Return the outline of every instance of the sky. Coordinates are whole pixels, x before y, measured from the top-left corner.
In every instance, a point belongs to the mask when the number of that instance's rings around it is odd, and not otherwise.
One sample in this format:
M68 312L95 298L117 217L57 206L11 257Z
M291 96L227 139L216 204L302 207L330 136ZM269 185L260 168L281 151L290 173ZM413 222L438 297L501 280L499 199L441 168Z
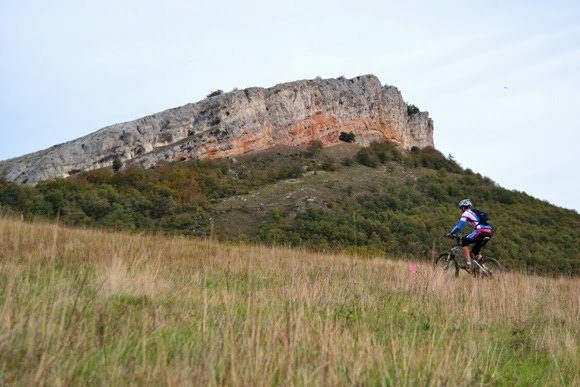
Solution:
M80 137L108 125L129 120L202 99L213 90L272 85L302 79L375 74L385 84L398 86L406 100L429 112L434 121L436 149L452 156L461 164L492 179L503 187L520 191L565 208L580 210L580 153L577 149L580 135L580 37L580 1L384 1L225 1L120 1L53 1L0 0L0 161Z

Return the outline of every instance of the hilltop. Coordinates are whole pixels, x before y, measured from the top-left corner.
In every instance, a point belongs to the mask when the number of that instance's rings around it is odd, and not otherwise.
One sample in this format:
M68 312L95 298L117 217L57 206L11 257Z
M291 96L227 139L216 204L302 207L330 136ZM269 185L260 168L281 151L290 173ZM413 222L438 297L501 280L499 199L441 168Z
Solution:
M341 132L354 133L357 144L368 145L373 141L389 140L407 149L414 147L422 148L433 145L433 124L427 112L422 112L413 105L407 105L398 89L393 86L383 86L376 76L368 75L347 79L314 79L281 84L271 88L251 88L224 93L220 91L212 92L206 99L129 122L113 125L75 140L0 163L0 175L9 181L32 184L55 177L67 177L85 171L111 166L115 161L148 168L170 161L181 161L200 158L216 158L236 156L252 152L265 150L277 145L304 146L314 140L321 141L325 146L338 143Z

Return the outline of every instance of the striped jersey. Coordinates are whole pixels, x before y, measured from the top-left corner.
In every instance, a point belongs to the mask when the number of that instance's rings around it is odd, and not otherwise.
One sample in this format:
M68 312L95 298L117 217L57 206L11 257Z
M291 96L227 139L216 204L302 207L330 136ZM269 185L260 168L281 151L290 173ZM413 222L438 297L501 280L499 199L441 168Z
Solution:
M468 209L462 213L460 220L450 233L453 234L457 232L462 228L465 223L467 223L475 230L490 230L493 228L489 225L481 225L479 218L475 212L470 209Z

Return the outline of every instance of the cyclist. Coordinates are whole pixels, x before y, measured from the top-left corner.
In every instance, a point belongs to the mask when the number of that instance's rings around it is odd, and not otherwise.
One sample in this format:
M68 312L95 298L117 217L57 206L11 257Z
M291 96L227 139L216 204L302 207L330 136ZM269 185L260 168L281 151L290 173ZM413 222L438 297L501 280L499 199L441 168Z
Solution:
M452 230L445 236L452 238L458 232L459 232L466 222L473 228L473 232L462 238L461 243L463 247L462 250L468 269L471 269L471 258L469 245L474 244L474 245L471 251L475 257L480 257L480 253L482 248L493 235L493 230L491 225L481 222L477 212L471 209L473 203L468 199L464 199L459 202L459 207L462 212L461 218Z

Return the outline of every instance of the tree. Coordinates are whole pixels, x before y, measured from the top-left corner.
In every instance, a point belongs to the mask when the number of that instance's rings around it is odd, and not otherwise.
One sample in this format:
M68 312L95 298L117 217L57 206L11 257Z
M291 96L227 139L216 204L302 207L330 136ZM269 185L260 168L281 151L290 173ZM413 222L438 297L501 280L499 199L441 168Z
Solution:
M123 166L123 164L121 160L117 155L113 161L112 167L115 172L121 171L120 170Z
M348 132L341 132L339 138L340 141L349 142L347 143L352 143L354 142L356 137L354 133L352 132L346 133Z

